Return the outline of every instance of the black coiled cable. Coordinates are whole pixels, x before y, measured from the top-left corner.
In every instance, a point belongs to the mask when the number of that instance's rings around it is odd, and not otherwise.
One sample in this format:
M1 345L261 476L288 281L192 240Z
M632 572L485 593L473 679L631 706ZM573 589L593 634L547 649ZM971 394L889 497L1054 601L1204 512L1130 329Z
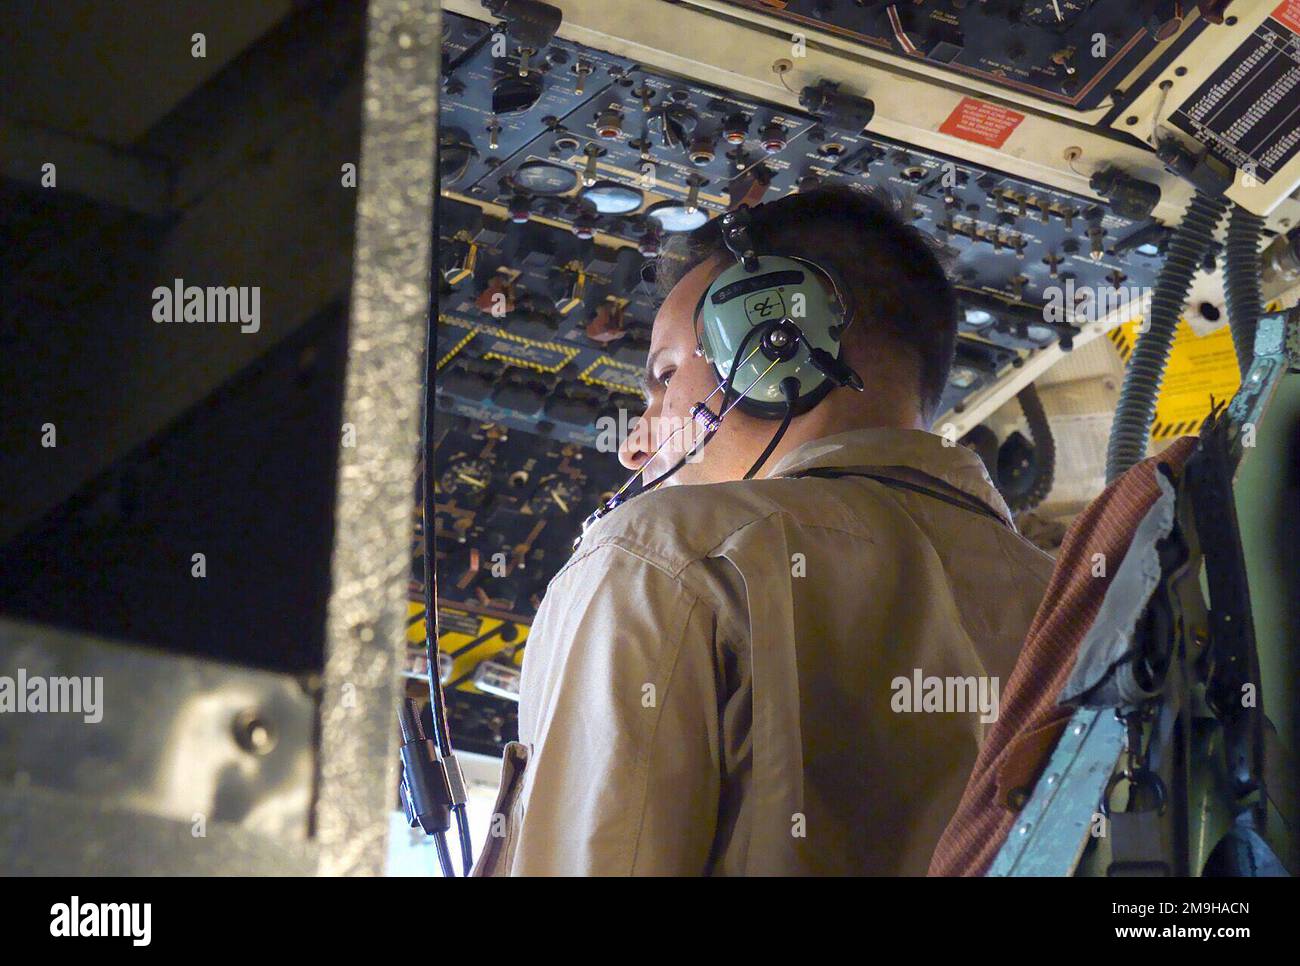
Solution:
M1149 314L1149 327L1139 337L1128 365L1108 444L1106 475L1108 484L1145 457L1158 397L1179 317L1186 303L1193 277L1214 242L1214 233L1227 207L1227 201L1198 193L1192 199L1182 220L1170 236L1165 260L1156 281Z
M1241 375L1244 379L1254 359L1254 344L1256 329L1263 310L1260 282L1261 276L1261 260L1259 247L1264 220L1236 204L1231 213L1227 230L1225 250L1225 285L1226 305L1232 337Z

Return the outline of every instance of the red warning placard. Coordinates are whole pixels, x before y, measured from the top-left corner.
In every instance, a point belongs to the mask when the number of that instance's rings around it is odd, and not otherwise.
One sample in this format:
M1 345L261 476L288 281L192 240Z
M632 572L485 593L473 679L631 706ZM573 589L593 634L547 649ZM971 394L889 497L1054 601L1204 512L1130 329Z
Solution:
M1012 132L1024 119L1024 115L1010 109L971 98L965 96L940 127L939 132L993 148L1001 148Z
M1273 18L1293 32L1300 33L1300 0L1285 0L1270 14Z

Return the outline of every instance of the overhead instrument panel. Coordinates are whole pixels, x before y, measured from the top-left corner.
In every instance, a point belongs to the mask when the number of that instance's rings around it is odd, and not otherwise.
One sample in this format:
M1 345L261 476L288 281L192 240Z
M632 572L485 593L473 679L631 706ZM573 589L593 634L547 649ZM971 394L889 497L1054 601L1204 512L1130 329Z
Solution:
M596 418L627 405L645 355L654 308L651 259L667 234L691 230L729 207L833 182L887 190L914 224L947 249L965 304L964 336L943 408L953 410L1016 362L1016 352L1072 341L1077 328L1066 314L1043 313L1052 289L1128 291L1150 285L1161 260L1167 231L1149 216L1160 190L1115 170L1106 183L1115 204L1063 191L863 131L871 116L869 102L824 83L800 92L809 109L797 112L669 75L559 39L528 63L530 100L507 98L511 111L500 112L502 86L514 93L521 70L517 53L494 56L491 24L448 14L444 57L450 73L442 109L443 185L445 203L439 251L447 291L439 304L447 355L440 359L440 396L451 411L579 443L594 439Z
M762 11L791 24L794 29L820 32L918 62L961 78L975 79L1019 94L1080 110L1097 107L1113 95L1127 76L1176 37L1186 43L1210 20L1220 21L1226 0L1201 4L1126 0L923 0L919 2L872 0L723 0L726 4Z
M531 619L551 577L568 558L574 537L572 516L620 483L624 475L613 455L578 445L559 443L536 435L452 416L440 416L435 427L434 534L440 599L460 605L468 605L516 622ZM412 575L412 598L422 599L423 579L422 561L417 563ZM425 532L417 516L414 550L418 561Z
M499 756L504 743L517 737L515 699L528 629L549 581L568 558L584 509L607 497L625 476L613 454L493 423L460 417L440 410L434 425L433 548L436 562L440 662L438 671L448 695L447 713L460 749ZM406 674L414 680L429 672L425 656L424 555L426 535L422 517L422 495L417 490L413 520L412 569L408 598Z
M519 95L520 67L517 56L494 57L489 24L447 14L444 60L452 74L445 88L440 131L442 185L446 192L501 204L521 221L533 214L563 220L580 237L598 230L635 241L669 232L691 230L750 191L784 193L796 187L811 164L837 158L847 147L828 138L815 118L645 70L633 62L558 39L528 69L527 97Z

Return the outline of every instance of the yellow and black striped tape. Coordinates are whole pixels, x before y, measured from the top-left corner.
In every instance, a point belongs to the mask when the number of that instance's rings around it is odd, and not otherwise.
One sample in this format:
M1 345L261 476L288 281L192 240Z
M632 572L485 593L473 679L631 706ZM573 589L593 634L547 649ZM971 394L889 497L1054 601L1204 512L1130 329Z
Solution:
M472 680L474 671L483 660L496 657L522 667L523 647L530 629L528 624L474 613L458 608L439 606L439 650L452 658L452 672L444 687L479 694ZM406 638L411 664L419 658L422 669L426 632L424 603L417 600L408 600Z

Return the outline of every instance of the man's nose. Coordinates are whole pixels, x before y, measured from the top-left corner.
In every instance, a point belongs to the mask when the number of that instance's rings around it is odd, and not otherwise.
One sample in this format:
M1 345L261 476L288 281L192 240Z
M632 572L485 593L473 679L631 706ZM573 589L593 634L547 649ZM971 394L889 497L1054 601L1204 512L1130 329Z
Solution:
M628 433L619 446L618 456L621 463L627 470L640 471L652 455L653 448L649 430L653 423L649 409L644 415L635 418L629 424Z

